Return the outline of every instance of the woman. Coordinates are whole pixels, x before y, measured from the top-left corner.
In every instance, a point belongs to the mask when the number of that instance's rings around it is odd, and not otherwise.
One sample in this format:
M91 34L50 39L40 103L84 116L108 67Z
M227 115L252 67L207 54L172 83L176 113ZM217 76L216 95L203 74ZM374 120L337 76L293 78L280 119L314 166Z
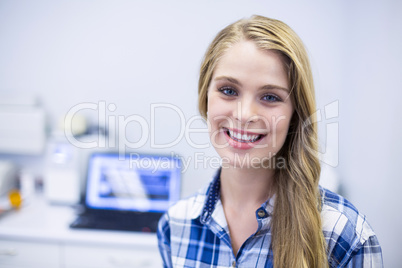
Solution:
M259 16L241 20L228 26L217 35L208 49L201 67L199 83L199 109L202 116L207 119L211 141L222 160L222 166L209 186L194 196L178 202L160 219L158 232L159 246L165 267L373 267L382 267L382 254L377 238L363 215L345 199L319 186L320 165L317 155L317 133L315 121L312 117L315 111L315 101L312 75L306 51L299 37L283 22Z

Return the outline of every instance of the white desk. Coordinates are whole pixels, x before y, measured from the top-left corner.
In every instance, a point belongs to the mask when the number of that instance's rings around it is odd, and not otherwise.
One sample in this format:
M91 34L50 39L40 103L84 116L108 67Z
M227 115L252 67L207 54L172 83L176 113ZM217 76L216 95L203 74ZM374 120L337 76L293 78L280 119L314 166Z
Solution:
M0 267L26 268L80 268L139 267L143 268L150 267L162 267L161 261L158 250L156 234L152 234L129 232L69 229L69 225L76 217L72 208L63 206L49 205L40 197L31 198L30 202L17 211L13 211L0 217Z

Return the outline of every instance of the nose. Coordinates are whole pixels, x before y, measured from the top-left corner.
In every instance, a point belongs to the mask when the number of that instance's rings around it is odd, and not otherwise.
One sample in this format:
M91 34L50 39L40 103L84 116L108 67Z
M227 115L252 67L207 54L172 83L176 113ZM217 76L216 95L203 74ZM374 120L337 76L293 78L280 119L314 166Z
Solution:
M252 99L243 99L237 102L237 106L235 110L233 115L237 122L241 123L243 127L245 124L249 124L257 121L258 119L258 111L257 106Z

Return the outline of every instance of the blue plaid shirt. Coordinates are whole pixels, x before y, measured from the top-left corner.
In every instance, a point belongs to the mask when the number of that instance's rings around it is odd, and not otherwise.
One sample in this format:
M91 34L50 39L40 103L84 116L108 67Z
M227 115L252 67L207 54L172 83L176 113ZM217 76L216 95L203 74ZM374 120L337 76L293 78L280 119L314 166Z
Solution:
M163 259L164 267L201 267L273 267L273 253L271 247L271 236L270 223L273 210L274 198L269 199L256 210L256 218L258 225L256 232L245 241L235 257L232 249L228 227L220 199L220 181L219 172L209 186L194 196L180 201L170 208L167 213L163 215L159 222L158 231L159 248ZM327 244L329 267L383 267L382 254L381 248L377 239L365 216L359 213L351 203L342 197L321 187L322 207L321 215L323 226L323 231Z

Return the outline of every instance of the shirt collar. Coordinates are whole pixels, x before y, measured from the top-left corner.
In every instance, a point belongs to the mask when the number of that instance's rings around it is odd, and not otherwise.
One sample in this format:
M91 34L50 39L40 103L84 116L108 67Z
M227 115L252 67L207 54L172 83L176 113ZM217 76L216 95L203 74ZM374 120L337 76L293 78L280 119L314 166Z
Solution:
M200 218L201 223L205 224L205 223L209 222L215 209L217 203L220 198L220 181L221 167L216 173L213 179L207 188L199 192L195 200L195 205L191 219ZM257 218L265 218L272 215L274 207L275 199L275 195L274 195L263 203L260 208L257 209L256 214ZM262 209L265 213L264 217L260 217L258 213Z
M215 208L217 202L220 198L220 177L221 169L219 169L216 174L209 187L206 196L205 201L200 218L201 223L205 224L206 223L210 221L213 212Z
M202 220L210 219L211 216L216 204L220 197L220 168L216 173L213 179L208 186L203 188L199 190L195 197L192 211L191 215L191 219L195 219L199 217L204 219ZM208 209L210 203L211 205L211 209Z

